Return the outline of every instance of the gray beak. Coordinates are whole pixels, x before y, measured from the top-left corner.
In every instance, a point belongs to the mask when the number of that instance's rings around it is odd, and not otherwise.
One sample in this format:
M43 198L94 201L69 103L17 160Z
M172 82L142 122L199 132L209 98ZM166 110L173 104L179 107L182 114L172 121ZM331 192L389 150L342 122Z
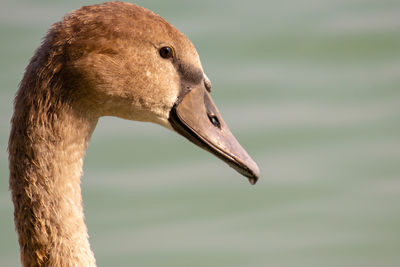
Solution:
M183 96L174 106L171 110L169 120L173 128L179 133L195 144L212 153L224 161L230 166L243 175L246 176L251 184L255 184L259 176L259 169L257 165L242 147L230 131L228 127L223 120L217 108L212 100L209 92L202 86L197 86Z

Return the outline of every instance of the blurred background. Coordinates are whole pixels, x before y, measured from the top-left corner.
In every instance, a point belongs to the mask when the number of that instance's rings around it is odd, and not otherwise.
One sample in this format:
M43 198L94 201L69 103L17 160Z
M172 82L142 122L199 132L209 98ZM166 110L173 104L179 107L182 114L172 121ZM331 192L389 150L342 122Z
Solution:
M188 36L196 46L207 74L213 83L213 98L236 137L259 164L261 171L260 182L254 186L222 162L173 133L156 125L106 118L101 119L94 133L85 161L82 183L85 212L92 246L99 266L193 266L226 267L241 266L253 267L274 266L400 266L400 2L396 0L356 0L204 1L150 0L135 2L160 14ZM95 1L1 1L0 23L0 266L20 266L17 239L13 223L13 210L8 189L7 145L13 98L26 65L51 24L60 20L64 14Z

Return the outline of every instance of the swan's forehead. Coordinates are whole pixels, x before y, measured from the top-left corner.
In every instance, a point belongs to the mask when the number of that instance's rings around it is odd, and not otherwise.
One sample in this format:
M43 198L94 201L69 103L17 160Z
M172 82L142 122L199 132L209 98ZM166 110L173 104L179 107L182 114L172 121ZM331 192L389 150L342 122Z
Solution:
M172 46L175 50L180 59L194 65L201 67L199 57L195 48L188 38L163 18L149 10L133 4L120 2L109 2L104 4L85 7L77 10L70 15L64 18L65 22L69 27L73 39L80 43L84 43L97 41L90 49L100 50L104 47L109 50L110 42L114 42L114 48L121 49L121 44L126 47L131 46L137 49L146 50L163 45L163 44Z
M174 50L176 58L181 62L199 69L202 69L198 54L194 46L188 38L173 26L165 20L152 12L144 9L144 18L141 19L129 18L132 19L131 37L133 41L141 43L144 49L148 49L150 45L157 48L164 46L171 46Z

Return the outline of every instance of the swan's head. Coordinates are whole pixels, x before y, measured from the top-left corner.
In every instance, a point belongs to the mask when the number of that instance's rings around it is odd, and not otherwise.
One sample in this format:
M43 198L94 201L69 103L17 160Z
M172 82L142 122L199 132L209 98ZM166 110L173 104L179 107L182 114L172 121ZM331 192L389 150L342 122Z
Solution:
M220 115L210 96L211 84L204 72L195 47L185 36L165 20L148 10L132 4L115 2L88 7L84 7L66 16L60 24L55 26L52 36L55 43L64 41L64 52L66 60L66 69L74 88L78 88L80 104L102 116L117 116L125 119L154 122L177 132L196 144L216 155L249 179L253 184L257 181L259 170L256 164L235 139Z

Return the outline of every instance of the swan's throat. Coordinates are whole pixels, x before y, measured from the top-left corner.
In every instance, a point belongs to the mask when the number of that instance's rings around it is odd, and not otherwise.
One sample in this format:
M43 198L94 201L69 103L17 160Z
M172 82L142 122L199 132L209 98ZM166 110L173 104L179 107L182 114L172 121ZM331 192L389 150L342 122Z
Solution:
M50 102L45 113L46 106L29 106L29 101L19 94L16 99L15 110L9 144L10 160L10 187L15 208L14 214L21 250L21 259L24 266L95 266L95 260L89 245L87 231L84 221L80 183L83 157L92 132L97 122L97 118L84 115L68 105L54 106ZM24 105L24 111L18 111L18 104Z

